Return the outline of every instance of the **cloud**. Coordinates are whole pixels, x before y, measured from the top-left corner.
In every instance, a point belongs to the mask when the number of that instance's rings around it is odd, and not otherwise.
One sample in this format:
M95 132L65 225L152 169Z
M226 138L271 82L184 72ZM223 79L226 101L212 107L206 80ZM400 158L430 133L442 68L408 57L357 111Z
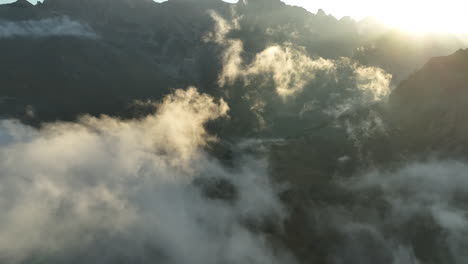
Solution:
M362 189L377 188L383 192L386 200L390 203L394 212L398 214L398 219L403 222L423 210L427 210L428 213L433 216L436 223L447 230L468 232L468 216L465 211L467 208L462 204L457 204L457 199L463 199L468 198L468 178L465 174L468 169L468 165L461 162L453 161L436 161L427 163L416 163L410 164L395 172L388 173L375 171L371 172L360 179L352 185L354 189Z
M296 95L303 90L306 85L316 77L316 73L321 71L325 72L334 70L334 62L321 58L314 60L308 57L302 52L289 45L283 46L275 45L269 47L255 56L255 60L245 68L244 81L248 85L255 76L266 75L268 79L272 79L275 85L277 94L284 99Z
M259 231L251 228L267 220L280 225L287 215L277 196L276 187L269 181L266 161L250 157L240 158L238 166L227 169L205 152L203 147L216 139L204 130L205 122L227 116L228 107L224 101L217 101L207 95L198 93L194 87L186 90L176 90L157 105L155 114L136 120L125 121L105 116L98 118L84 116L78 123L48 123L38 130L10 120L0 121L0 262L8 263L38 262L71 263L114 263L118 260L130 263L143 262L172 263L292 263L285 252L273 250L269 239ZM235 194L229 197L217 197L217 188L233 189Z
M392 90L392 75L377 67L366 66L357 64L348 58L342 58L334 62L336 66L336 70L334 73L338 84L343 87L339 91L335 91L332 102L326 111L330 115L338 118L348 114L360 108L365 108L377 103L386 101Z
M230 32L231 34L231 31L240 29L239 20L240 18L237 17L230 21L226 20L213 10L209 10L208 13L214 21L215 23L215 27L213 32L208 32L206 36L205 35L205 40L206 42L213 41L219 44L224 44L228 38L227 37Z
M329 59L318 57L313 58L308 55L305 48L296 46L290 43L274 44L255 54L249 54L245 52L243 42L239 39L234 39L229 36L232 31L241 30L240 25L241 17L235 17L230 21L223 18L212 10L210 14L215 23L214 30L206 35L205 41L215 43L223 48L222 62L223 66L218 78L218 83L220 87L243 85L243 91L242 100L249 104L251 113L255 116L256 122L255 128L259 131L265 130L274 126L274 116L291 115L291 110L296 109L298 118L303 119L308 115L312 116L323 115L338 126L344 129L356 147L361 160L365 159L364 144L370 137L379 134L386 134L385 122L378 112L371 109L374 104L385 103L392 89L392 76L380 68L362 65L349 58ZM278 103L274 97L279 97L284 105L272 105ZM362 115L364 109L370 110L367 115ZM318 102L311 107L310 102ZM282 114L281 109L288 111Z
M243 45L242 41L238 40L230 40L226 42L226 49L223 55L223 68L221 73L218 79L218 83L222 88L227 84L233 84L239 77L243 75L244 68L242 68L243 62L243 58L242 60L241 54L243 50Z
M258 76L264 76L264 83L269 79L273 79L276 87L276 91L278 95L285 99L296 94L301 91L307 83L315 78L315 72L320 71L328 71L332 70L334 66L332 62L321 58L314 60L306 56L300 51L289 44L285 46L274 45L267 48L256 55L254 61L250 64L246 65L242 57L244 50L242 41L238 39L231 39L227 37L231 31L240 29L239 22L239 17L230 22L224 19L213 11L209 13L215 22L214 32L209 33L205 39L207 41L212 41L226 48L223 55L223 68L218 80L218 84L222 87L233 83L240 78L248 85Z
M388 131L384 117L379 109L376 105L385 105L392 90L392 75L387 73L380 68L360 65L347 58L343 58L335 63L337 66L336 74L337 84L341 88L333 92L329 98L328 104L323 110L324 113L335 120L335 124L343 128L354 145L357 151L358 157L361 161L372 162L372 158L365 153L365 145L371 137L388 136Z
M27 37L40 37L63 36L69 36L87 38L93 39L98 37L97 35L89 26L73 20L66 16L60 17L48 18L37 20L15 21L4 21L0 20L0 38Z
M303 48L294 46L290 43L272 45L255 55L253 61L247 65L242 57L244 50L242 40L229 38L229 33L234 30L240 30L239 22L241 18L237 17L229 22L212 10L210 14L215 23L214 31L207 34L205 40L219 44L224 48L223 59L223 68L218 79L218 84L222 87L233 84L238 80L242 80L246 86L261 79L260 86L268 86L272 80L277 94L285 100L296 96L302 92L306 86L316 79L318 73L328 76L329 80L337 79L340 70L350 70L345 68L350 68L355 76L355 88L363 93L361 97L366 96L366 100L374 102L380 100L389 94L392 76L379 68L359 65L348 58L343 58L336 60L332 60L321 58L312 58L308 56Z
M367 97L365 101L371 103L381 101L385 99L390 95L391 89L391 85L392 75L385 72L382 68L363 66L356 66L355 71L357 82L357 86L364 94Z
M206 34L204 38L205 42L213 42L225 48L223 55L223 68L218 79L218 83L222 88L227 84L231 84L241 75L243 60L241 56L244 49L242 40L228 38L228 35L231 31L240 29L239 20L241 18L235 18L230 21L228 21L212 10L208 12L215 23L213 31Z
M413 162L391 170L374 170L355 176L350 179L340 181L340 186L347 191L352 202L345 207L327 205L316 213L321 219L320 223L339 232L342 237L342 242L336 244L334 253L335 263L385 263L404 264L425 263L429 260L435 263L466 263L468 259L467 249L468 243L468 208L465 204L468 200L468 178L466 174L468 167L467 163L456 161L429 161L425 162Z

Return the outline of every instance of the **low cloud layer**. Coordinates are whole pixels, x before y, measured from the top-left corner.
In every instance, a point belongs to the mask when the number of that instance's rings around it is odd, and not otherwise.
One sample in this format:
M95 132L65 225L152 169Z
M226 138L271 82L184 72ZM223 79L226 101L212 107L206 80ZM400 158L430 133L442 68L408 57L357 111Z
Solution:
M356 176L341 183L343 190L349 191L350 203L347 207L340 207L324 206L322 210L318 210L314 213L323 229L331 228L339 233L341 238L332 248L334 263L358 263L363 264L370 263L412 264L427 263L448 263L459 264L468 262L468 205L468 178L466 174L468 167L467 163L455 161L429 161L421 163L412 163L391 171L376 170Z
M47 124L38 130L7 119L0 122L0 222L0 263L35 263L39 261L58 263L115 263L121 261L128 263L152 262L163 263L292 263L283 252L272 248L270 239L251 228L267 221L280 225L286 214L268 177L266 161L253 158L242 158L242 165L227 169L204 151L203 146L217 139L205 132L204 125L208 121L227 116L228 107L224 101L218 101L191 88L187 90L177 90L158 104L156 113L140 120L124 121L108 117L83 117L78 123L59 123Z
M0 38L27 37L40 37L63 36L68 36L88 38L97 38L97 34L88 26L64 16L65 17L57 17L38 20L16 21L4 21L0 20Z

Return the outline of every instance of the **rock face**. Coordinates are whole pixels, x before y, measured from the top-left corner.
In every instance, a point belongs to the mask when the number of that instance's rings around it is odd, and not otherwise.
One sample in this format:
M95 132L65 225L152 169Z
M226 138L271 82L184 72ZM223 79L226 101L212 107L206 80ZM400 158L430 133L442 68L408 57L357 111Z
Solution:
M390 99L390 104L393 120L400 131L400 145L412 150L423 151L442 151L446 153L465 153L464 144L468 143L468 127L465 120L468 113L468 50L460 50L449 56L433 58L421 69L402 82L392 95Z

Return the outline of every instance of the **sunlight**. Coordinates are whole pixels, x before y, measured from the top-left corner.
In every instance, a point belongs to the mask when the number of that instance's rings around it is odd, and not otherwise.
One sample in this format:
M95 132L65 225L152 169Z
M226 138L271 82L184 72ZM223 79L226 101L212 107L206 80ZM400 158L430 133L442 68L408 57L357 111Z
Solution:
M403 0L384 1L366 0L347 1L339 0L318 0L314 1L296 0L285 0L286 3L293 5L301 6L315 13L320 8L325 10L327 14L331 14L338 18L346 16L350 16L358 20L371 16L376 18L389 26L403 30L418 33L427 33L431 32L464 34L468 34L468 16L464 13L468 8L468 2L463 0L447 0L443 1L431 0L413 0L409 1Z
M446 1L442 3L416 1L412 2L407 1L406 3L396 7L380 10L380 11L377 17L390 26L409 31L419 33L427 33L431 32L444 33L454 33L459 34L464 33L468 33L468 28L465 26L468 25L466 15L463 13L468 5L459 1Z

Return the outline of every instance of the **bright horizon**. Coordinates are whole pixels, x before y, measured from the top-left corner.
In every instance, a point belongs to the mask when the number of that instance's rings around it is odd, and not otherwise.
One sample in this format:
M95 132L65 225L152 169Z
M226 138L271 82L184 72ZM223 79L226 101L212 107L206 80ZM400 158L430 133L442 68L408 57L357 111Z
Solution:
M468 8L468 4L466 0L447 0L443 1L435 0L398 0L386 1L364 0L342 1L344 0L316 0L312 1L294 0L285 0L288 4L301 6L315 13L320 8L337 17L350 16L358 20L367 17L374 17L386 24L393 27L408 31L422 33L435 32L458 33L468 33L468 17L465 13Z
M282 1L290 5L300 6L314 13L321 9L339 19L345 16L349 16L357 20L367 17L374 17L389 26L403 30L418 33L445 33L468 34L468 16L465 15L465 10L468 10L468 3L464 0L447 0L443 1L433 0L391 0L380 1L372 0L356 0L352 1L346 0L316 0L312 1L306 0L284 0ZM12 0L0 0L0 3L15 2ZM237 0L226 0L226 2L237 2ZM164 2L164 0L156 0L156 2ZM27 0L34 3L34 0Z
M468 16L465 14L468 9L468 1L464 0L446 0L444 1L436 0L355 0L351 1L347 0L281 0L290 5L300 6L308 10L313 13L317 13L318 9L323 9L327 14L331 14L339 19L346 16L359 20L369 17L373 17L379 20L388 26L411 32L422 33L445 33L468 34ZM235 0L230 0L229 2L238 2Z

